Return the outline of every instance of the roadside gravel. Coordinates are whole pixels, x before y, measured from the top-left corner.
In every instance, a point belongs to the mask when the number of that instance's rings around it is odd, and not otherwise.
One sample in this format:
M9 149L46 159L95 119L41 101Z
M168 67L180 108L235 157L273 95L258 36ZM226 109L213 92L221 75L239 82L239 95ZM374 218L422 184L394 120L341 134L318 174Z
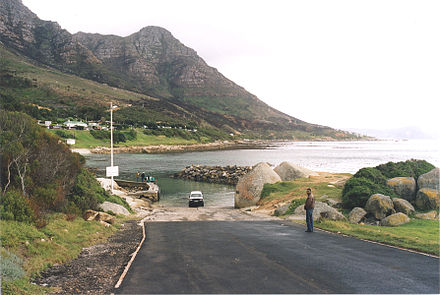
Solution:
M142 231L142 227L138 225L138 221L132 220L124 223L124 225L121 229L108 239L106 243L96 245L83 249L78 258L65 265L56 265L42 273L40 277L35 278L33 282L39 285L53 287L57 290L53 294L110 294L124 269L131 257L130 255L135 251L143 237Z

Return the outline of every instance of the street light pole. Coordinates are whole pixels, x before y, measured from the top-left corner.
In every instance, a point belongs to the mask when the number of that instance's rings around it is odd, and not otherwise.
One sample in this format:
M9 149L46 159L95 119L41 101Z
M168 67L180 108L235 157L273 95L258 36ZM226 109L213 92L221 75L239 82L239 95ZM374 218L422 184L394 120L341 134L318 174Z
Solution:
M113 114L112 116L113 109L112 102L109 104L111 105L110 114L110 120L111 138L111 167L115 166L114 165L113 158ZM111 191L113 195L114 186L113 183L113 179L114 177L112 173L111 180Z

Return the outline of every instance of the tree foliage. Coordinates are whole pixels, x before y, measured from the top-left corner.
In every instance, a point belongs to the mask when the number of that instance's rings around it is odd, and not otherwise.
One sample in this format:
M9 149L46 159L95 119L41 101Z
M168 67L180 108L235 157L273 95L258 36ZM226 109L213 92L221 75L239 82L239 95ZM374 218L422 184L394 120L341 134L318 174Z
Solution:
M0 110L0 154L1 158L0 171L1 175L0 210L1 218L26 222L36 221L38 223L45 225L39 221L44 220L47 213L72 211L77 212L91 208L96 209L98 204L109 198L106 193L96 182L93 176L82 168L85 159L77 153L72 153L67 145L60 141L58 137L47 132L42 128L28 115L22 113Z

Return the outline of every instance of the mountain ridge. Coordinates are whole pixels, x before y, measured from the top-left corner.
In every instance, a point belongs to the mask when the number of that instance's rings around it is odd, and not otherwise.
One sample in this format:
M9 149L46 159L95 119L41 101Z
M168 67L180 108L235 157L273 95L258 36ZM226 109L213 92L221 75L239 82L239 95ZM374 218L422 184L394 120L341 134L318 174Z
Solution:
M269 130L280 131L299 130L329 135L337 132L328 127L307 123L283 113L269 106L210 66L192 49L183 44L164 28L153 26L146 27L126 37L78 32L72 35L55 22L41 20L18 0L3 0L0 4L0 42L7 48L47 66L53 67L63 72L72 74L111 86L136 92L165 101L169 104L202 115L200 119L193 116L199 124L204 123L226 131L238 134L250 132L262 133ZM211 116L219 119L211 122Z

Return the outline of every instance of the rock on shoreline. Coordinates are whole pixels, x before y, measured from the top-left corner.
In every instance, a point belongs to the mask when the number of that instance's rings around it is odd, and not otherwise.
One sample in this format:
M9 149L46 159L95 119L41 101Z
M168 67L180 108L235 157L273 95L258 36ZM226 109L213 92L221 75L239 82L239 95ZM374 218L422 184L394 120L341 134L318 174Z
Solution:
M203 151L226 150L237 149L260 148L268 146L268 143L264 141L218 141L216 142L199 144L177 145L160 145L138 146L126 146L114 147L114 153L145 153L149 154L162 153L169 153L188 152ZM112 150L108 147L95 147L90 150L91 153L100 154L109 154Z
M220 166L210 166L192 165L188 166L180 172L174 174L174 178L189 179L187 180L215 183L234 185L238 183L239 178L243 176L253 169L249 166L228 166L224 167Z

